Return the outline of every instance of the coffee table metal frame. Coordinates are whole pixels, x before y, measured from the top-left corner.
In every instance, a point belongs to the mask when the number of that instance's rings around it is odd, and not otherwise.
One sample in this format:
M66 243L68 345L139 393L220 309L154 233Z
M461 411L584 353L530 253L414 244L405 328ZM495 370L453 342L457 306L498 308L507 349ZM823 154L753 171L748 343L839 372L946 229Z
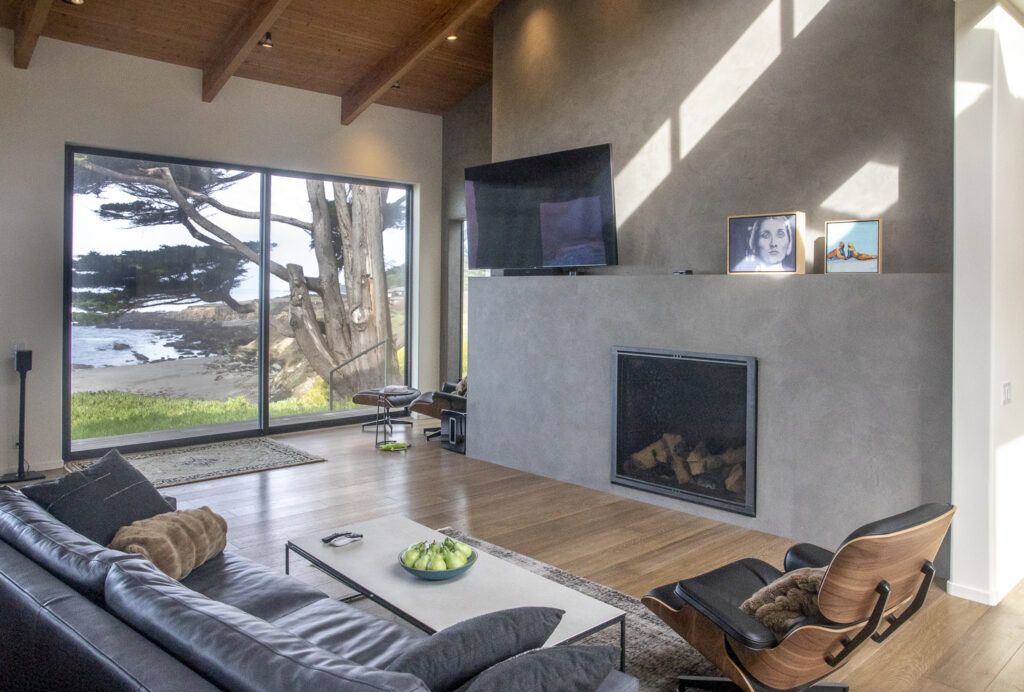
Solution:
M438 630L415 617L400 606L375 592L372 586L361 583L290 540L285 544L285 574L290 573L290 554L293 552L311 564L312 566L357 592L357 593L342 600L348 601L364 597L381 606L405 621L429 634L434 634ZM620 630L620 670L625 671L625 650L626 636L625 613L620 610L619 615L599 623L562 641L557 641L556 645L572 644L618 623ZM416 579L411 574L409 579ZM396 550L396 563L398 555ZM522 569L513 565L509 566Z

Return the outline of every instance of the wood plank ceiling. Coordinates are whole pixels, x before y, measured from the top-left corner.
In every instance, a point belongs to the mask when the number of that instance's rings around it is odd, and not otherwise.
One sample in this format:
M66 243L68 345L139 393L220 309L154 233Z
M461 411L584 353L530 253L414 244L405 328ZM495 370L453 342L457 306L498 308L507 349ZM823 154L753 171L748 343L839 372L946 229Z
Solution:
M0 25L15 32L13 64L28 70L40 36L203 70L202 100L211 102L232 77L240 77L342 97L340 122L349 124L371 103L442 115L491 78L491 12L500 0L181 0L154 2L147 0L87 0L80 6L61 0L0 0ZM274 48L262 48L257 43L269 30ZM450 33L458 36L456 41L445 40Z

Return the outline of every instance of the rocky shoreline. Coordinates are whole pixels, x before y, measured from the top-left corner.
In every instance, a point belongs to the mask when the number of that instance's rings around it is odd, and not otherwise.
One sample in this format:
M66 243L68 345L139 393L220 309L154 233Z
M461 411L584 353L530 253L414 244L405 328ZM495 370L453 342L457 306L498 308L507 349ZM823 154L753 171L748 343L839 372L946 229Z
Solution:
M180 311L141 312L128 313L115 321L97 326L115 329L151 330L168 336L164 343L178 354L177 358L150 359L115 338L109 348L121 351L129 349L139 364L98 367L77 364L73 368L72 391L123 391L154 396L223 400L240 395L255 403L258 329L255 311L241 315L224 305L192 306ZM319 378L307 364L292 336L284 302L273 306L276 312L271 319L270 379L271 401L305 395Z

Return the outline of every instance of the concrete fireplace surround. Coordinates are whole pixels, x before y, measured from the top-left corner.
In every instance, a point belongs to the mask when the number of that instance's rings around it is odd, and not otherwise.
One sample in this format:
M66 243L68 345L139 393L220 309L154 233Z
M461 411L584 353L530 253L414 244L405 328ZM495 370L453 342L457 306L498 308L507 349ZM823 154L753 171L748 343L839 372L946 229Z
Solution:
M467 455L663 506L776 534L833 546L858 525L936 498L948 498L950 490L951 402L949 388L952 346L951 276L938 274L762 276L670 275L637 276L503 277L471 279L469 366L472 377L471 411L467 421ZM757 516L750 518L610 483L613 365L611 346L617 345L755 356L758 360L757 449Z

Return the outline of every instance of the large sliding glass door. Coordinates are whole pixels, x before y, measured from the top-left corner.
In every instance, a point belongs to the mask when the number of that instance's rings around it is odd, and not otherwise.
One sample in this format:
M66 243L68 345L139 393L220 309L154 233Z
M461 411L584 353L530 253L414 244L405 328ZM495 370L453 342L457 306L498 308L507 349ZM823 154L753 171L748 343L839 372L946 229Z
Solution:
M66 257L65 457L108 447L153 446L328 422L346 416L347 400L360 388L404 381L409 187L338 178L313 177L176 160L154 160L120 153L69 147L67 152Z

